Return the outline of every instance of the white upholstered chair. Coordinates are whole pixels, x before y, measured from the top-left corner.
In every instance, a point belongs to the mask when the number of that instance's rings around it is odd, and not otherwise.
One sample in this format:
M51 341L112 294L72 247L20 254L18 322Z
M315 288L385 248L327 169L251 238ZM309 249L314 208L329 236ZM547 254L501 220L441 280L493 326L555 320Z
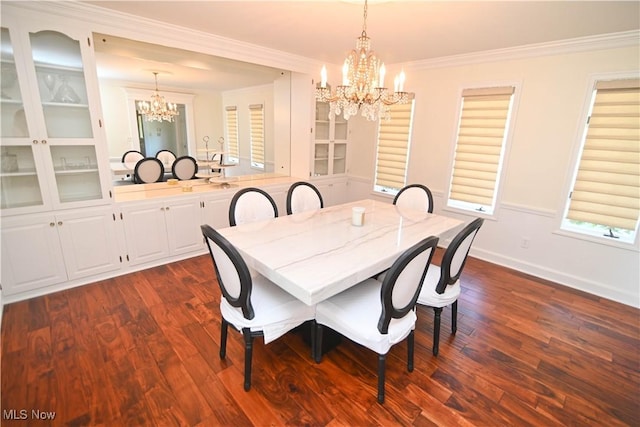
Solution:
M134 171L134 183L140 184L141 183L153 183L162 181L164 174L164 167L161 161L153 157L150 157L137 161Z
M244 389L249 390L251 386L252 356L253 338L262 336L266 345L305 322L314 318L315 307L306 305L261 275L252 276L244 260L232 244L208 225L202 225L201 229L209 250L222 296L220 301L221 321L220 358L225 359L228 324L241 332L244 338L245 355L244 370Z
M385 370L386 356L392 346L406 339L408 340L408 349L407 368L410 373L413 369L414 333L416 319L415 306L418 294L438 241L437 237L433 236L425 239L407 250L397 259L384 277L383 282L370 278L316 305L316 326L314 350L314 358L318 364L321 358L323 327L329 327L349 339L372 350L378 354L378 402L383 403L385 396Z
M433 197L431 191L425 186L421 184L411 184L402 188L394 197L393 204L402 207L406 207L432 213L433 211Z
M323 208L323 199L318 189L311 183L300 181L291 185L287 193L286 204L287 214L297 213L311 210L315 210Z
M196 160L190 156L181 156L174 161L172 165L171 171L174 178L180 180L190 180L195 178L198 168Z
M439 346L441 315L443 307L451 305L452 309L452 334L457 331L457 303L460 293L460 276L462 272L470 249L474 239L483 222L483 218L477 218L464 227L453 239L445 251L440 266L431 264L416 303L434 308L434 331L432 351L434 355L438 356Z
M234 195L231 201L229 209L229 221L231 227L237 225L278 217L278 211L275 202L271 196L263 190L253 187L249 187L240 190Z
M171 151L166 149L164 149L157 152L155 157L160 160L163 164L169 166L173 164L176 159L176 155Z

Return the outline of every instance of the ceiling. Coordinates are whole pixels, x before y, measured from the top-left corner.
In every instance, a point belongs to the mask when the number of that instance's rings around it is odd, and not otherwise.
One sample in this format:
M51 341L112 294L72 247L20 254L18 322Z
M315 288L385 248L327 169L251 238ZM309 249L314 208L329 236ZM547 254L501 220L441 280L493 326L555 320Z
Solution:
M370 0L367 17L367 33L371 39L372 48L386 64L418 61L533 44L635 30L640 29L640 1L429 1L407 0ZM363 17L363 0L285 1L215 1L84 1L92 5L221 36L329 63L340 64L362 31ZM144 64L150 79L149 71L155 64Z

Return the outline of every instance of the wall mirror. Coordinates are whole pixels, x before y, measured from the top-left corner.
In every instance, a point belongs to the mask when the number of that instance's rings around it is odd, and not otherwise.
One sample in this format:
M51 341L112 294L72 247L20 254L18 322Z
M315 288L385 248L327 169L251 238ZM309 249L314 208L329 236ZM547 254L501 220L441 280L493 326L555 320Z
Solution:
M187 153L197 158L203 156L205 140L218 141L220 137L225 137L225 107L236 106L238 113L238 139L241 161L245 152L250 165L250 105L264 104L264 149L265 167L261 169L248 167L237 168L237 174L277 173L289 175L289 170L274 170L275 156L290 155L290 138L280 138L276 126L290 128L290 106L278 103L290 99L291 75L288 71L140 41L105 34L93 33L99 84L110 160L116 163L127 150L145 148L147 156L154 156L156 148L163 148L164 135L168 144L177 144L176 150L183 154ZM145 122L140 126L140 118L136 111L136 100L149 100L155 86L153 72L158 72L158 92L169 101L180 105L180 114L172 125ZM145 129L150 135L140 134L140 129Z

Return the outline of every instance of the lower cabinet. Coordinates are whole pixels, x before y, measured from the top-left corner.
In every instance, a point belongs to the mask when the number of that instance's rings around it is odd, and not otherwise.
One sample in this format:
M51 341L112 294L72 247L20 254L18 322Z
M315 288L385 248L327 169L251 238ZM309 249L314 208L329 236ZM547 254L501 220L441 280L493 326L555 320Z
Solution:
M165 200L146 203L138 202L121 206L121 218L123 223L125 236L127 255L130 266L153 261L175 255L180 255L203 249L203 240L200 228L200 199L196 197L181 198L174 200Z
M2 251L1 260L2 266L1 277L4 295L8 296L61 283L67 281L100 274L119 269L121 265L118 253L116 223L113 210L109 208L78 209L73 211L6 217L2 220L1 239Z

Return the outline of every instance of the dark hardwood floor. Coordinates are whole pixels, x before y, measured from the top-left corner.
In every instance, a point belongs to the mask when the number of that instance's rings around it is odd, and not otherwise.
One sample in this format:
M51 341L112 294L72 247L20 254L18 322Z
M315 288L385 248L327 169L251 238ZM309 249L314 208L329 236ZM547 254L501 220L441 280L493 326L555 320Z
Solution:
M376 402L376 354L345 340L325 356L321 364L315 364L301 335L292 333L266 346L261 339L255 341L252 390L243 391L243 346L240 334L230 331L226 361L218 358L220 327L219 294L209 256L196 258L5 306L2 327L2 425L107 425L207 426L222 425L329 425L333 426L400 425L432 426L476 425L605 426L640 425L640 363L639 310L470 258L464 274L457 335L450 335L450 309L444 311L439 357L431 356L433 310L419 306L414 373L406 372L406 343L392 347L387 363L386 403L381 405ZM36 420L36 416L46 417L55 412L54 420Z

